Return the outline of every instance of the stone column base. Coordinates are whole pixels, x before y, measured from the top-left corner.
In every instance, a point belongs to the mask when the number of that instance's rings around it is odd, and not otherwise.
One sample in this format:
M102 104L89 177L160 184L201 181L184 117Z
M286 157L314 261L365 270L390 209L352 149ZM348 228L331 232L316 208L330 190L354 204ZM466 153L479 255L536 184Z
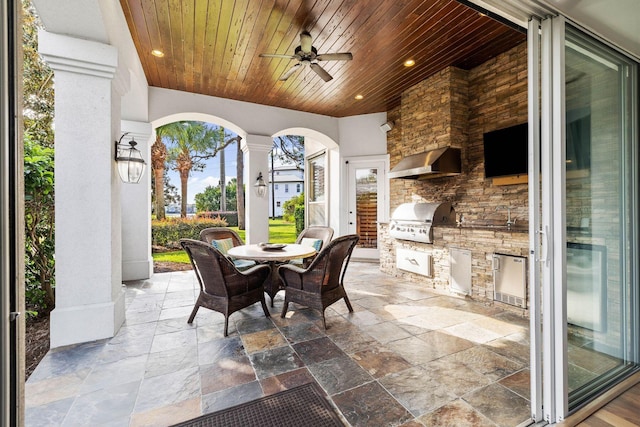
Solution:
M153 260L151 256L148 260L138 261L123 261L122 266L122 281L141 280L148 279L152 277L153 273Z
M63 308L55 308L50 315L50 347L54 348L74 344L93 341L113 337L125 320L125 294L122 290L113 302L86 305Z

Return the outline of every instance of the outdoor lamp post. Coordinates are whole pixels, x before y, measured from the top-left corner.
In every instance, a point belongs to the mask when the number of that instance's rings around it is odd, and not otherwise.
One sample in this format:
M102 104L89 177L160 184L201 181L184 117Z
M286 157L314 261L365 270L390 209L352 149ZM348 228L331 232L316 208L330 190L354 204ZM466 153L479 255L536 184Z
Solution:
M259 172L259 174L255 184L254 185L256 192L257 196L263 198L266 194L267 186L264 180L261 172Z
M115 156L115 160L118 166L119 175L123 182L128 183L138 183L142 177L146 164L141 154L140 150L136 149L137 142L132 138L127 145L121 143L122 139L129 133L124 133L116 143Z

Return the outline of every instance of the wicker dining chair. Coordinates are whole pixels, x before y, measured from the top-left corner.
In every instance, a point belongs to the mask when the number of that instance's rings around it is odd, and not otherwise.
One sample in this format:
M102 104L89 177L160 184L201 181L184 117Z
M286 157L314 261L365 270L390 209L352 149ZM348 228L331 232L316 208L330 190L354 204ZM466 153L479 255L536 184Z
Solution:
M191 239L181 239L180 243L189 257L200 286L200 292L187 323L192 323L199 308L204 307L221 313L225 316L224 337L228 336L228 321L231 314L260 301L265 317L270 317L264 295L264 283L271 273L271 268L268 264L258 265L243 271L238 270L230 259L213 246L205 242Z
M232 229L225 227L211 227L202 230L199 235L201 241L212 244L225 255L227 250L232 246L234 247L244 245L244 243L238 233ZM256 265L256 261L231 258L237 268L243 270Z
M326 330L325 308L343 298L350 312L354 312L343 284L344 276L353 250L359 239L358 235L353 234L339 237L331 241L328 245L323 247L307 268L303 268L290 264L280 265L278 270L285 292L285 299L281 315L284 319L288 309L288 304L292 302L321 311L323 324Z
M199 235L201 240L207 243L211 244L213 240L220 240L228 238L232 239L233 243L233 246L245 245L241 238L236 231L230 228L224 227L211 227L202 230Z
M331 241L334 233L334 231L331 227L325 226L309 226L303 230L298 236L296 242L298 244L306 244L315 248L318 252ZM315 257L316 255L302 259L296 259L291 261L292 264L305 267L306 268Z

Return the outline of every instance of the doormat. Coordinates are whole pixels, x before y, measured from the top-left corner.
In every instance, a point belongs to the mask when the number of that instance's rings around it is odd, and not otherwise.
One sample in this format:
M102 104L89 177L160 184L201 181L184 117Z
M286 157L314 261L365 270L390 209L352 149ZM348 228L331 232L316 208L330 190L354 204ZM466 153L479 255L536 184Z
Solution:
M256 426L265 427L269 426L274 427L344 427L345 425L341 420L319 386L313 382L271 395L205 415L175 425L172 427L245 427Z

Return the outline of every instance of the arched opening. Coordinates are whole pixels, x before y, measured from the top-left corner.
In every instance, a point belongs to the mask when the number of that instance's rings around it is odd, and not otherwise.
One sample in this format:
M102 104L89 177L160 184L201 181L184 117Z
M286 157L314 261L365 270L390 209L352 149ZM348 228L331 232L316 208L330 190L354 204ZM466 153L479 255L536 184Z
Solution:
M221 117L202 113L188 112L168 115L152 121L153 133L150 144L156 140L157 130L173 123L182 122L193 122L204 123L213 128L224 128L226 134L225 141L232 137L237 139L224 150L206 160L206 167L190 175L187 187L187 217L199 215L203 210L195 199L206 199L204 192L211 193L216 192L219 197L222 193L220 167L217 166L220 159L219 153L224 152L226 158L232 166L233 172L226 168L224 175L226 179L225 183L235 184L236 196L231 205L227 204L226 211L239 211L231 226L239 226L240 230L250 229L254 231L258 226L252 223L252 215L247 213L246 218L237 206L241 204L247 209L250 203L245 206L242 198L254 198L253 190L256 172L244 167L244 159L252 156L252 142L256 140L256 136L250 134L234 123ZM271 140L287 135L304 135L305 143L313 147L314 152L320 150L337 152L338 146L334 140L319 132L303 127L284 129L272 135ZM269 152L260 150L253 155L262 157L267 164L267 169L263 169L265 177L269 176L272 166ZM180 216L182 206L165 203L167 216ZM303 176L301 181L290 186L290 194L295 195L303 193L305 186ZM178 172L171 170L171 183L175 188L175 192L180 192L181 183L177 180ZM265 212L269 210L269 217L274 212L270 202L267 210L260 209L258 214L265 218ZM150 252L157 245L152 232ZM238 154L237 142L242 141L243 152ZM127 234L123 232L123 248L127 247ZM220 210L221 205L216 204L214 215ZM150 190L154 191L154 184L149 179ZM150 156L150 163L153 163L153 145ZM272 192L266 198L273 202ZM273 182L270 182L270 189L273 193ZM153 215L151 205L148 214ZM214 168L216 173L207 173ZM244 186L244 192L237 190ZM243 232L241 237L246 238ZM174 165L167 168L175 168ZM124 205L123 210L128 208ZM180 194L181 198L186 196Z

